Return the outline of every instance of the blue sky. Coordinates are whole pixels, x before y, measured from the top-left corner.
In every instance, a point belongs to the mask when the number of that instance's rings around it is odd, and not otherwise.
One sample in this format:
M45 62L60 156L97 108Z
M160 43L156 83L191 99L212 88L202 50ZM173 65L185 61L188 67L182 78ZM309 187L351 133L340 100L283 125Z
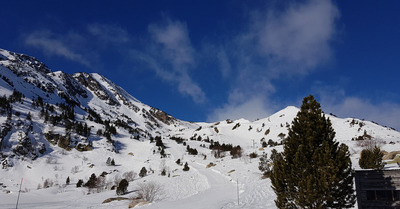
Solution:
M291 1L287 0L251 1L231 0L209 1L164 0L160 1L90 1L18 0L14 1L3 1L0 10L0 48L33 56L45 63L54 71L61 70L68 73L81 72L96 72L105 76L119 85L144 103L159 108L180 119L191 121L211 121L242 118L252 120L265 117L289 105L300 106L303 97L313 94L321 104L323 111L342 117L355 117L374 121L400 130L400 100L399 89L400 52L400 0L362 0L347 1L311 0Z

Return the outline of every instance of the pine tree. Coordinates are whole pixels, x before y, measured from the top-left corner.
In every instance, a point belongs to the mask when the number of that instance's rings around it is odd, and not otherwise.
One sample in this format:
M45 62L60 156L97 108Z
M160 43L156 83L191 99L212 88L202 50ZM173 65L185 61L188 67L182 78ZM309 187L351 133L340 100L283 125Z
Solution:
M69 175L66 180L66 184L69 185L70 184L70 180Z
M127 188L129 184L129 183L126 179L122 179L119 184L116 190L116 194L118 195L122 195L126 193L127 192Z
M187 162L186 162L184 166L183 171L189 171L190 169Z
M160 136L156 136L155 138L156 142L156 146L158 146L164 148L165 148L165 147Z
M164 169L166 168L162 169L161 174L161 176L165 176L166 174L166 169Z
M31 121L32 119L31 113L29 111L26 117L27 120Z
M361 168L366 169L372 169L381 170L385 165L385 164L382 160L383 154L379 147L375 146L372 150L370 149L366 149L362 150L361 155L359 160L359 164Z
M115 166L115 162L113 158L110 163L111 166Z
M271 156L274 165L271 176L272 187L278 197L275 201L278 208L351 208L355 203L350 155L348 148L344 143L340 145L335 139L335 133L332 127L329 119L326 119L320 108L320 104L310 95L304 99L301 108L289 129L288 137L284 141L284 152Z
M97 177L96 176L93 172L88 181L84 186L85 186L89 188L95 188L96 186Z
M147 175L147 169L145 167L141 167L143 168L140 170L139 176L143 178L144 177Z
M81 179L79 179L76 185L76 187L81 187L83 183L83 180Z
M165 159L166 156L164 148L162 148L160 154L162 159L164 157Z

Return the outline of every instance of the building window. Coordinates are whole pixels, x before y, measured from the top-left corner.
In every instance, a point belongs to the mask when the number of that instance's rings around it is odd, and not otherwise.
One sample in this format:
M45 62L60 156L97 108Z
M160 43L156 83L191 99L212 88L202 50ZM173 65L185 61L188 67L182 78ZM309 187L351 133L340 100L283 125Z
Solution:
M366 191L367 199L368 200L376 200L375 190L368 190Z
M389 200L393 200L392 190L377 190L376 193L377 200L385 201Z

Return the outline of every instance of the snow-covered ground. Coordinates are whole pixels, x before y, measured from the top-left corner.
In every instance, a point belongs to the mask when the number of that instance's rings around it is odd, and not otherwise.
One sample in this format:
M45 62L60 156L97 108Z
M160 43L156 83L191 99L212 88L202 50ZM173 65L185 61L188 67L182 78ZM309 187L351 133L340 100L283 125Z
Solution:
M148 141L140 141L132 139L121 130L117 139L121 146L119 153L112 152L108 143L103 140L93 141L94 151L80 152L75 150L67 151L55 146L52 152L33 161L26 159L5 170L0 170L1 175L0 180L3 187L0 191L0 208L14 208L17 200L20 180L24 178L20 197L19 208L127 208L130 200L115 201L102 204L107 198L116 197L115 190L105 190L101 192L91 192L86 188L76 188L76 182L81 178L85 183L93 172L98 176L104 171L108 173L106 177L106 182L113 182L122 178L125 172L133 171L138 174L142 167L146 167L148 171L153 170L144 178L137 177L130 184L128 188L128 194L121 196L129 198L136 196L137 184L145 182L154 182L162 186L164 192L152 203L140 207L149 209L162 208L276 208L274 202L275 196L269 179L261 179L261 173L258 169L259 158L251 158L247 155L255 151L259 156L264 152L269 154L273 148L282 151L282 146L262 148L259 140L260 136L268 137L270 134L274 141L279 141L278 133L288 133L284 124L296 115L297 108L288 107L284 112L280 112L265 119L254 122L243 120L228 122L224 121L217 124L200 123L201 129L172 130L175 135L187 138L195 136L209 137L215 141L240 145L243 149L243 156L233 160L229 154L222 158L215 158L210 149L200 146L209 144L202 141L192 140L186 141L187 145L198 150L199 154L195 156L187 154L186 147L164 136L163 141L166 147L167 158L161 158L157 147ZM361 129L357 127L352 130L349 124L350 119L340 119L331 117L334 126L337 131L338 140L349 145L352 155L353 167L358 168L359 153L362 148L348 137L364 131L381 134L382 149L389 151L400 150L399 142L400 138L398 132L367 122ZM183 163L188 162L190 169L187 173L182 170L183 166L175 163L178 158ZM109 156L116 161L116 166L106 166L106 160ZM51 181L53 185L48 188L43 188L43 184L47 180ZM167 168L167 176L160 176L162 167ZM71 180L70 185L64 185L67 177ZM216 166L206 167L211 162ZM218 134L213 128L218 127ZM232 130L236 124L241 125ZM264 133L269 128L269 134ZM341 139L347 136L346 140Z
M25 96L22 101L12 103L12 117L8 119L7 114L0 115L0 125L2 130L8 125L12 124L11 128L3 138L1 143L2 163L7 160L10 165L0 169L0 208L15 208L21 179L23 178L18 208L127 208L131 200L114 201L102 204L105 199L117 197L115 190L109 190L129 173L138 173L144 166L149 174L142 178L137 175L129 182L128 193L120 197L131 198L137 196L138 184L152 182L160 186L163 190L154 202L140 207L146 209L163 208L167 209L188 208L196 209L211 208L275 208L275 196L269 179L261 179L261 172L258 168L259 158L249 158L250 153L262 154L267 152L269 158L272 149L282 152L282 145L262 147L265 142L281 143L288 133L288 128L299 109L292 106L286 108L268 117L255 121L250 121L243 119L233 121L227 120L214 123L192 123L178 120L156 109L142 103L113 83L99 74L77 73L71 76L62 72L51 72L35 59L0 50L0 75L0 95L10 96L16 89ZM373 142L377 142L387 152L400 150L400 133L392 129L367 121L350 118L341 119L327 114L336 133L337 142L348 144L354 169L358 169L359 154L365 145L351 139L364 135L370 136ZM75 142L86 144L93 143L93 150L81 152L73 148L69 151L47 141L44 134L50 132L66 136L65 124L52 125L41 116L41 108L34 105L33 98L43 97L44 102L54 107L53 115L60 115L62 111L57 105L65 101L59 96L66 93L79 105L74 106L75 122L84 123L90 128L90 136L85 137L72 132L71 137ZM115 125L118 134L112 136L114 145L98 134L98 130L105 130L105 125L88 119L88 108L97 113L101 118L115 123L117 119L127 123L134 131ZM210 142L218 142L222 144L240 145L243 151L241 158L232 159L228 152L225 157L216 158L209 148ZM93 173L99 177L103 172L105 177L100 183L103 189L89 191L86 187L77 188L76 184L80 178L85 183ZM26 155L14 152L23 139L28 139L33 148ZM150 137L161 136L167 157L161 158L159 147L149 141ZM170 140L171 136L184 138L186 145ZM198 156L188 155L187 146L198 150ZM107 158L115 159L115 166L106 165ZM185 162L189 163L190 171L182 171ZM39 149L42 145L46 148L44 152L39 154ZM167 176L160 175L165 168ZM66 180L69 176L70 184L66 186ZM28 113L32 116L32 120L27 120ZM175 163L179 158L181 165ZM42 66L38 70L34 66ZM398 165L391 164L390 168ZM210 163L215 164L209 168Z
M104 171L108 173L105 178L107 182L115 182L124 177L124 173L131 171L138 173L143 166L150 172L144 179L137 176L129 183L128 194L121 196L128 198L136 196L139 183L154 182L162 187L163 191L154 202L139 208L162 208L276 208L274 202L275 196L269 179L261 179L261 173L258 169L259 158L249 158L249 153L256 152L259 156L264 152L270 155L272 148L282 152L282 146L261 148L260 139L280 141L279 133L287 134L286 123L290 122L299 110L292 106L265 119L253 122L244 120L230 121L224 121L217 123L206 123L192 124L195 128L170 127L169 135L179 136L188 139L193 136L229 144L240 145L243 149L243 156L233 160L228 152L224 158L215 158L211 150L207 148L209 144L201 140L185 140L186 144L198 150L199 154L195 156L187 154L185 145L176 143L167 136L162 137L168 157L161 158L158 148L147 140L141 141L133 139L123 130L118 129L118 134L115 139L121 148L118 153L112 151L112 146L104 140L93 140L94 151L80 152L76 150L66 151L56 146L51 146L51 152L35 160L21 159L12 167L0 170L0 208L15 208L21 178L24 178L19 204L19 208L127 208L131 200L114 201L109 203L101 203L106 199L117 196L114 190L106 189L100 192L93 192L84 187L76 188L76 182L81 178L85 183L93 172L98 176ZM382 150L392 151L399 150L400 134L393 130L365 121L362 127L350 124L353 119L340 119L332 116L331 120L337 133L337 139L350 147L351 156L354 169L358 168L359 154L362 148L356 141L352 141L350 137L362 135L365 131L374 136L376 140L381 141ZM181 164L188 162L190 170L186 172L182 170L183 166L176 164L177 159L181 159ZM105 165L108 157L112 158L116 161L116 166ZM45 180L53 183L49 188L43 188ZM161 176L162 167L167 169L167 176ZM68 176L71 181L70 185L64 185ZM215 166L207 168L211 161Z

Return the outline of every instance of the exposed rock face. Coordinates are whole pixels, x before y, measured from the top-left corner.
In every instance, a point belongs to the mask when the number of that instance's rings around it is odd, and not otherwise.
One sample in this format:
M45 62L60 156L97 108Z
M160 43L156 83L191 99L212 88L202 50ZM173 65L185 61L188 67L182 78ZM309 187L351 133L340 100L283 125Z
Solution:
M63 85L66 89L69 95L73 96L74 97L79 96L83 98L87 98L88 96L87 92L80 84L75 78L70 75L60 71L59 76L63 82Z
M100 99L106 101L107 104L110 105L119 105L119 103L113 99L113 97L109 94L107 90L103 88L103 87L97 80L92 77L92 75L85 73L81 73L73 75L77 78L77 79L82 85L90 90Z
M116 128L127 130L131 137L140 140L148 139L154 135L167 130L166 126L179 121L162 111L143 104L117 85L103 76L96 73L87 73L83 72L72 74L68 74L61 71L53 72L43 63L32 57L0 49L0 85L8 95L0 100L5 103L0 105L0 120L10 117L9 121L0 127L0 161L9 162L9 157L27 157L34 159L52 150L51 146L57 146L67 150L75 148L80 151L87 151L92 149L91 142L96 133L90 133L90 127L94 123L99 124L104 128L99 138L106 138L110 145L115 147L110 150L117 150L118 143L113 140ZM11 98L11 92L15 92L22 97L17 101ZM27 118L28 112L30 116L30 121L20 120ZM24 137L20 137L17 133L23 133ZM50 134L56 128L58 132ZM18 111L13 108L17 107Z
M176 119L168 114L162 111L155 108L151 108L150 110L150 114L162 122L168 125L172 124Z

